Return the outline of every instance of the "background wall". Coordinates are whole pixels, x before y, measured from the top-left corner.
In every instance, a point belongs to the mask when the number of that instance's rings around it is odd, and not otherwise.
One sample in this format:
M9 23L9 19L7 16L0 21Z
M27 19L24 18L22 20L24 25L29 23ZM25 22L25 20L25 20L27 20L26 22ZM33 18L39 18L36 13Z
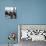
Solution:
M18 30L17 29L17 25L20 24L46 24L46 0L0 0L0 44L3 43L8 43L8 39L7 39L9 32L16 32L17 35ZM17 10L17 18L15 19L8 19L6 18L4 12L5 14L5 10L4 10L6 6L16 6ZM17 44L17 40L16 38L16 42Z

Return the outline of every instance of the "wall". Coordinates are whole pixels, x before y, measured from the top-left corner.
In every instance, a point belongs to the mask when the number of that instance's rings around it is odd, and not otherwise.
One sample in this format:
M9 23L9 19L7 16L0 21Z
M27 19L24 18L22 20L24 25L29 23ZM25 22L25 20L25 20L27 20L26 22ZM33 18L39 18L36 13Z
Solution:
M0 0L0 45L2 43L6 44L4 43L8 43L8 41L7 37L10 31L11 32L16 32L17 35L18 30L17 29L17 25L20 24L46 24L46 0ZM8 19L5 17L4 10L5 12L4 8L7 6L16 6L17 8L17 18L15 19ZM16 41L17 43L17 38Z

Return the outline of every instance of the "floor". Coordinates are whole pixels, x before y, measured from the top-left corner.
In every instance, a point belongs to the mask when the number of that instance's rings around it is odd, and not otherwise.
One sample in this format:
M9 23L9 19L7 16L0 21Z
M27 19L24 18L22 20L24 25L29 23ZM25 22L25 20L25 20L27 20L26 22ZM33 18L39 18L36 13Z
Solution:
M31 40L26 41L22 40L21 39L20 46L46 46L46 42L44 41L36 41L32 42Z
M8 46L8 44L0 44L0 46ZM10 43L10 46L18 46L18 44L11 45Z
M32 42L31 40L25 41L26 40L21 40L19 44L20 45L16 44L12 45L15 46L46 46L46 42L44 41L36 41ZM0 44L0 46L8 46L8 44ZM10 46L12 46L11 44Z

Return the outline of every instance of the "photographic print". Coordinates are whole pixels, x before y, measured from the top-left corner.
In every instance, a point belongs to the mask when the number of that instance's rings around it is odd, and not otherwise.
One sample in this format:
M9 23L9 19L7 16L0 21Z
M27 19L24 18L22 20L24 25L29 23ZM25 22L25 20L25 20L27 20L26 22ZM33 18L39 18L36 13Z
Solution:
M5 7L5 16L10 16L11 19L16 19L16 7Z
M44 42L45 41L46 43L46 25L29 25L23 24L25 25L20 24L19 26L18 24L18 32L19 36L18 34L20 45L22 46L26 45L26 43L30 46L31 44L31 42Z

